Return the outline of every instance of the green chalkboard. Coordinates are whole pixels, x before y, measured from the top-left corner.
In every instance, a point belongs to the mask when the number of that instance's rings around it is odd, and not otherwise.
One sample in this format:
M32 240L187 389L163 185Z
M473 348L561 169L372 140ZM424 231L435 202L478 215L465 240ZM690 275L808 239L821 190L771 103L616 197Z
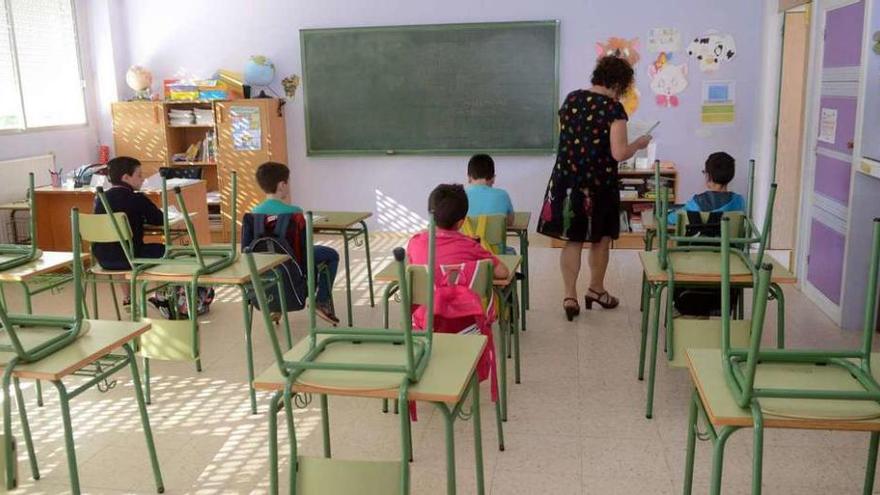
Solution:
M464 154L480 151L507 153L542 154L555 152L557 134L559 21L522 22L301 30L307 150L308 155L373 154Z

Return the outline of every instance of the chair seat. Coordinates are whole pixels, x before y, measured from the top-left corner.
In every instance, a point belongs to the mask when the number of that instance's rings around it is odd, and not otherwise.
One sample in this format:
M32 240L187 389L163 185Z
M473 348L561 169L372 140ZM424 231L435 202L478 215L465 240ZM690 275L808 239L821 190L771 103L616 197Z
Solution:
M25 253L0 253L0 264L15 260L21 260L22 263L24 263L38 259L42 256L42 251L37 249L35 254L32 258L31 256L25 257ZM16 248L24 248L27 246L16 246Z
M298 384L325 389L342 391L347 390L355 390L360 391L398 389L405 378L405 373L384 372L344 371L322 370L307 370L297 380ZM365 364L384 365L395 365L404 366L406 362L405 346L399 345L393 345L385 343L367 343L357 344L349 342L336 342L328 345L325 350L318 355L316 362L323 363L343 363L356 366Z
M829 365L821 366L810 363L758 363L754 387L763 389L785 388L805 390L863 391L864 387L846 370L838 366ZM880 418L880 404L873 401L834 400L816 399L790 399L762 398L759 401L763 412L777 416L804 419L839 419L862 420Z
M114 276L124 276L132 272L129 270L112 270L106 269L97 264L96 264L88 268L89 273L93 275Z
M671 251L669 254L669 261L674 270L675 274L690 275L698 275L715 276L720 277L721 271L721 253L708 251L691 251L687 252L677 251ZM749 267L737 256L731 256L730 261L730 276L747 275L751 274Z
M64 330L58 327L42 326L33 326L21 327L16 325L16 333L22 345L25 349L30 349L45 343L55 338L64 333ZM0 335L0 345L7 349L11 344L9 333L4 331ZM81 338L88 333L90 326L89 321L83 321L78 338ZM0 352L0 356L3 356L2 363L8 362L14 354L11 350L4 352ZM5 357L9 354L9 358Z
M359 461L306 457L298 457L297 495L348 495L355 493L362 495L394 495L401 494L401 463L393 461Z
M193 256L192 263L161 263L144 270L142 274L157 276L169 276L192 275L201 269ZM220 256L209 256L202 257L207 266L224 258Z
M764 421L765 427L865 431L880 431L880 410L874 402L846 400L766 399L758 399L766 415ZM751 412L738 406L726 381L721 362L721 351L716 349L691 349L687 351L689 372L712 424L751 427L753 423ZM768 363L759 364L755 387L782 386L804 388L831 387L843 390L859 385L845 372L831 366L817 367L812 365L808 367L825 369L798 369L808 365L796 365ZM876 380L880 371L876 365L880 360L880 354L872 354L873 372Z
M673 350L669 366L683 368L687 367L686 349L720 349L721 335L721 319L715 319L675 318L673 322L674 332L672 336ZM751 320L731 320L731 347L748 347Z

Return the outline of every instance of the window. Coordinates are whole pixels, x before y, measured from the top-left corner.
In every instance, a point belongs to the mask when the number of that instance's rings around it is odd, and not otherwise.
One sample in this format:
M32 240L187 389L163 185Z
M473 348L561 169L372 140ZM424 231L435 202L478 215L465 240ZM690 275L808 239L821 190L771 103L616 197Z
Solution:
M86 123L83 83L79 58L75 17L72 0L0 0L0 130L21 130L57 126L77 125Z

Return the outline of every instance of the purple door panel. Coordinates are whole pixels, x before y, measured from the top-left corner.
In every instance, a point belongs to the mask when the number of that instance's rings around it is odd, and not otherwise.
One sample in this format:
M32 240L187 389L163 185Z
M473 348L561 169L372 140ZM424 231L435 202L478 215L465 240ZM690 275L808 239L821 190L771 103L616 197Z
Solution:
M860 65L863 26L864 20L864 1L844 7L828 11L826 19L825 45L823 63L823 68L856 66Z
M834 200L844 206L848 206L850 188L851 174L851 163L842 161L819 154L817 154L816 159L815 184L814 191Z
M821 109L832 109L837 111L837 122L834 142L833 144L822 141L817 141L817 146L824 148L851 155L854 150L850 147L854 139L858 98L846 97L822 96L820 102L820 117L821 115Z
M807 280L830 300L836 304L840 303L844 255L845 237L841 234L825 225L814 218L811 227L810 245L807 272Z

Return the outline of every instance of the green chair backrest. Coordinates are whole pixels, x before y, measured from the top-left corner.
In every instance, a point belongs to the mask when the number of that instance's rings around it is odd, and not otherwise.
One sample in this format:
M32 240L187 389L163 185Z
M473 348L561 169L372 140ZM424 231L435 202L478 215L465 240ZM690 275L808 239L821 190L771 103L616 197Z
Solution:
M507 226L507 215L495 214L497 215L490 215L468 216L461 228L461 232L469 236L479 238L482 246L494 254L504 254L506 248Z
M746 258L745 254L731 247L729 220L722 219L722 260L721 267L722 279L721 302L722 324L721 341L722 363L726 380L739 406L746 407L755 399L765 398L792 398L838 400L866 400L880 402L880 387L871 373L870 360L876 314L878 273L880 269L880 219L875 219L873 227L873 243L867 287L862 343L858 349L844 350L766 349L761 349L764 320L769 294L772 267L769 263L761 265L756 277L751 320L749 348L745 349L732 348L730 343L731 297L730 255ZM758 363L810 363L840 367L848 372L862 385L863 389L855 391L758 388L754 387Z
M14 352L16 356L7 366L12 367L18 364L38 361L68 346L78 337L83 325L83 292L81 254L81 240L79 236L78 209L74 208L71 213L72 250L73 254L72 259L73 307L74 317L9 314L4 304L0 304L0 331L7 334L10 343L0 345L0 351ZM27 347L20 333L27 332L28 327L38 327L42 330L40 337ZM42 331L47 328L59 330L54 335Z
M115 221L123 227L121 230L122 238L118 235L114 227L114 223L108 215L104 214L95 214L79 213L79 221L80 237L84 242L93 243L131 242L131 233L125 212L116 212L111 216L116 217Z
M729 217L730 221L731 235L735 238L740 238L745 237L745 213L740 211L731 211L722 213L722 217ZM676 236L681 237L686 236L686 229L690 222L688 214L685 210L681 209L676 212ZM710 212L699 212L700 216L704 222L708 221L711 214Z
M34 183L34 174L29 172L29 186L27 194L27 200L29 208L29 245L5 244L0 244L0 271L8 270L39 258L41 254L37 248L36 227L36 223L37 211L35 206Z

